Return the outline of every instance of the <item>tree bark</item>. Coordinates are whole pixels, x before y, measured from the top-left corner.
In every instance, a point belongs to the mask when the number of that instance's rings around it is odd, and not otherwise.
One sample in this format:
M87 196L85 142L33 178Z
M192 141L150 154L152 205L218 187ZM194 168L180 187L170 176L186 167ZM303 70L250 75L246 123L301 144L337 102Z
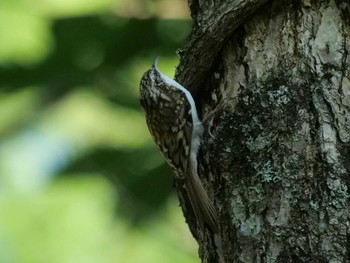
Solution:
M195 95L198 109L207 125L200 152L200 176L217 209L219 216L219 233L214 233L197 227L194 218L186 208L186 199L181 201L188 224L199 245L201 262L350 262L350 223L349 212L350 156L350 87L349 66L350 26L349 1L324 0L320 1L302 0L249 1L193 0L189 2L194 23L189 45L181 52L181 61L175 78ZM240 17L232 17L237 7L241 10Z

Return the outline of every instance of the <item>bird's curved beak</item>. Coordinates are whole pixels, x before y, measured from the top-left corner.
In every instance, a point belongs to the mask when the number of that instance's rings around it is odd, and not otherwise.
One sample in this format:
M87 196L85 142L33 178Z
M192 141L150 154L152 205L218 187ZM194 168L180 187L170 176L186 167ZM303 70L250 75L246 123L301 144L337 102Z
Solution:
M156 56L153 61L152 67L158 69L157 67L159 56Z

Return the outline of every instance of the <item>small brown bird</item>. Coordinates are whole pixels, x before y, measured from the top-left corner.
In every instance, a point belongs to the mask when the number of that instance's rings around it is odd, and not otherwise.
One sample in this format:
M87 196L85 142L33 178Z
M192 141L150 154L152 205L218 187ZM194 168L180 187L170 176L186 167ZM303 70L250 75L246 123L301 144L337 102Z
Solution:
M197 154L201 143L201 139L203 132L203 125L199 119L194 100L190 92L178 83L158 70L157 65L158 57L153 62L151 69L144 73L140 83L140 103L146 115L146 121L150 132L160 151L174 171L176 176L185 181L185 188L193 210L200 227L206 226L213 231L217 233L217 213L199 177L198 172Z

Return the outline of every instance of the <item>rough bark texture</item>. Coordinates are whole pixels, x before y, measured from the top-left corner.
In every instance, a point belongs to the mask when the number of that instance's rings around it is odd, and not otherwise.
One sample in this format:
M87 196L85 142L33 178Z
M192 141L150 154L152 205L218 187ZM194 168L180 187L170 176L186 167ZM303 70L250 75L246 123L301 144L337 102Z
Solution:
M216 108L213 115L208 121L200 155L200 172L209 194L213 199L220 218L218 235L198 229L191 215L186 215L190 228L200 246L200 255L203 262L350 262L350 220L349 216L350 156L350 85L349 68L350 26L349 1L275 0L261 6L265 1L244 1L255 2L254 8L246 9L242 17L246 18L248 13L252 13L248 19L236 19L237 24L228 30L217 30L212 39L222 39L218 46L199 45L196 57L191 58L191 49L200 40L208 25L220 23L224 10L231 10L233 1L193 0L190 5L195 25L190 44L183 53L177 76L178 81L186 86L196 87L198 108L204 118ZM198 65L207 65L196 74L195 69L185 70L191 59L198 60ZM189 81L185 81L188 72L194 75Z

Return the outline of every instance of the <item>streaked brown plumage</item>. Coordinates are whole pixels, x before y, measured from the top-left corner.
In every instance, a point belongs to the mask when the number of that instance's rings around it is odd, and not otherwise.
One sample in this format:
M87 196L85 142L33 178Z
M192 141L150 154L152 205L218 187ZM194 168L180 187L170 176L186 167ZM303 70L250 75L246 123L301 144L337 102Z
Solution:
M205 224L212 230L217 232L217 215L215 209L204 188L197 171L197 154L200 144L203 127L198 117L195 105L191 94L183 87L178 83L159 71L157 67L157 58L151 68L143 76L140 83L140 103L146 115L146 121L151 134L159 149L167 161L174 171L176 176L182 179L185 183L186 191L196 218L202 228Z

